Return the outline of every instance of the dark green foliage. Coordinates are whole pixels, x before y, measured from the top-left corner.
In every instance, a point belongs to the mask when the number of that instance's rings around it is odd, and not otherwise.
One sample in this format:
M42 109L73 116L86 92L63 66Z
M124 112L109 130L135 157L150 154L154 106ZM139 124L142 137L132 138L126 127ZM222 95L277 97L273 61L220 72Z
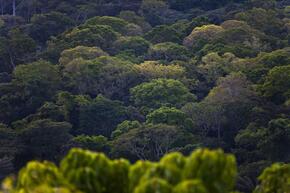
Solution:
M108 153L110 149L109 143L107 138L103 136L91 136L79 135L81 136L74 137L71 141L72 144L70 145L73 147L78 147L80 148L89 150L99 152L104 152Z
M1 109L0 117L2 118L4 123L10 123L16 119L20 119L25 117L32 113L43 104L46 100L50 100L56 93L60 87L61 80L60 79L60 74L56 66L54 66L47 62L42 60L35 62L30 64L17 66L13 73L13 78L11 83L4 83L0 85L1 95L0 103Z
M36 49L36 45L34 40L18 28L13 28L8 32L7 37L1 36L0 37L0 59L2 64L1 65L0 71L3 72L9 72L13 71L16 66L17 65L25 63L30 62L33 57L34 57Z
M270 70L262 84L259 88L262 93L263 96L268 97L273 101L276 103L280 104L290 99L290 65L286 65L288 66L277 66Z
M144 125L141 127L132 129L113 140L112 147L112 153L116 156L123 155L134 160L138 159L153 160L158 160L164 155L172 150L177 147L183 147L188 144L197 143L193 136L187 132L180 128L176 126L172 126L164 124L158 124L156 125Z
M37 158L42 160L46 159L48 160L55 161L59 159L61 155L61 149L63 145L63 141L66 141L70 139L69 130L71 129L71 125L66 122L55 122L47 119L45 120L40 120L34 121L25 126L25 127L20 133L20 140L24 146L22 151L17 156L18 161L24 163L25 161Z
M29 34L33 39L38 41L43 44L52 36L55 36L61 33L69 28L73 25L73 21L67 16L64 14L57 12L50 12L52 13L44 14L38 14L34 15L31 19L31 24L28 25Z
M126 52L130 52L137 56L141 56L146 54L148 49L149 49L150 43L144 39L140 37L120 37L114 44L114 48L116 53L128 51Z
M155 44L165 42L173 42L178 43L182 42L182 35L179 31L178 33L178 29L175 29L174 26L161 25L154 28L150 31L145 34L145 39Z
M109 137L118 124L127 119L128 113L127 115L127 110L120 102L116 101L112 101L101 96L98 96L92 101L88 104L80 105L79 125L80 123L77 133L92 135L103 135Z

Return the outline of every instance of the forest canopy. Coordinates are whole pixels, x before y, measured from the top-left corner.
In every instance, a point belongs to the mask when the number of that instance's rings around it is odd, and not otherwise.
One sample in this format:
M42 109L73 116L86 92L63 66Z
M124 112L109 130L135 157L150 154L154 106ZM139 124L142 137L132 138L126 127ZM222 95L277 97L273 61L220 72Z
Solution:
M4 180L3 191L11 193L50 192L91 192L112 193L118 191L126 193L153 193L157 191L175 193L213 193L237 191L247 193L285 193L289 190L290 130L290 0L60 0L0 0L0 181ZM195 164L197 152L203 152L211 158L204 158L204 169ZM228 166L209 172L207 168L219 161ZM69 160L75 153L79 157L72 166ZM142 174L146 180L138 186ZM185 166L187 161L192 159L192 166ZM131 177L130 170L137 172ZM94 172L97 167L101 173ZM35 172L37 177L29 176ZM225 174L217 177L216 173Z

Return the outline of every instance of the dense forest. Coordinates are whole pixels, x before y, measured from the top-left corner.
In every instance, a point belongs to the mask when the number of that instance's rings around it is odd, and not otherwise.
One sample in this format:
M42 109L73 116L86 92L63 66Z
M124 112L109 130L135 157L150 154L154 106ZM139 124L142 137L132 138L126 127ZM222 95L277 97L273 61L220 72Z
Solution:
M0 181L12 174L16 175L23 167L17 178L9 178L3 182L4 193L53 193L57 191L51 187L61 188L56 192L113 193L228 193L233 190L248 193L254 190L258 193L289 193L290 185L290 0L95 0L0 0ZM97 167L100 172L94 174Z

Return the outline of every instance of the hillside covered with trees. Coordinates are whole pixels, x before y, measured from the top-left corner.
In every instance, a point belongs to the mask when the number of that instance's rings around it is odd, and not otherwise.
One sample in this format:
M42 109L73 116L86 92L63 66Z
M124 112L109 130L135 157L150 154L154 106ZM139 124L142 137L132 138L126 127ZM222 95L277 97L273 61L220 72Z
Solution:
M11 174L17 174L22 167L17 180L8 179L3 183L9 193L56 192L55 188L62 188L61 192L110 193L118 191L122 193L225 193L235 190L248 193L256 189L256 193L288 193L290 186L290 0L284 0L4 0L0 0L0 180ZM236 162L232 156L219 151L206 150L219 148L236 157ZM137 186L141 178L154 180ZM78 148L103 153L99 154L72 148ZM135 173L129 180L132 167ZM90 170L103 170L96 174ZM114 182L110 188L107 180ZM285 179L283 186L278 179ZM210 168L218 169L209 173ZM43 184L44 179L48 180L48 184ZM43 163L31 160L48 161ZM154 189L155 185L163 190Z

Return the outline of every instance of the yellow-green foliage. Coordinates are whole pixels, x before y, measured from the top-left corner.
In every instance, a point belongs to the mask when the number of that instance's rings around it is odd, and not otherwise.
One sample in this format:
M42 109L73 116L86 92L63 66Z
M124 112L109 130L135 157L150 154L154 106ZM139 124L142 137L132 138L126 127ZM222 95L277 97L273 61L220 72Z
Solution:
M2 189L3 193L89 193L190 193L232 193L235 185L237 171L236 162L233 155L226 154L221 150L212 151L207 149L199 149L192 153L190 156L186 157L179 153L172 153L165 156L158 162L139 161L134 164L130 164L127 160L122 159L116 160L112 160L101 153L95 153L79 149L72 149L66 157L61 162L59 167L49 162L40 162L34 161L27 164L19 173L16 179L12 178L8 178L3 182ZM260 177L261 183L257 190L258 193L272 193L275 188L281 188L281 193L285 193L289 187L289 165L275 165L271 168L267 169Z
M290 164L281 164L277 163L266 169L264 171L260 176L259 179L261 183L256 189L253 193L289 193L290 191Z

